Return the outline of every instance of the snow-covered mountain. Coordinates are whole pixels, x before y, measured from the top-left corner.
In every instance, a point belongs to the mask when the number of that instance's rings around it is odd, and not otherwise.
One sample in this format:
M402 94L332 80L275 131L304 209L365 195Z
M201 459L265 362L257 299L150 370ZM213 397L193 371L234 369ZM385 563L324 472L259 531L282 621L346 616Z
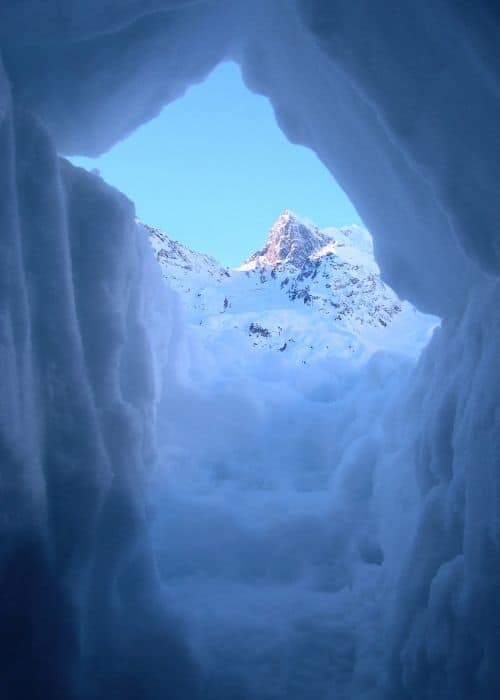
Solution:
M263 350L282 353L292 360L305 364L325 355L360 357L380 349L396 350L413 356L421 350L436 323L436 319L419 313L413 306L401 300L381 279L374 257L371 235L359 225L322 229L286 209L270 229L265 245L236 269L226 268L213 258L173 240L162 231L144 224L166 280L180 295L190 324L202 328L206 337L219 341L244 343L249 350Z
M239 269L244 271L254 269L258 267L272 267L290 265L301 269L311 256L319 251L331 241L331 237L319 230L314 224L299 217L289 210L285 210L270 229L265 246L260 250L251 255Z

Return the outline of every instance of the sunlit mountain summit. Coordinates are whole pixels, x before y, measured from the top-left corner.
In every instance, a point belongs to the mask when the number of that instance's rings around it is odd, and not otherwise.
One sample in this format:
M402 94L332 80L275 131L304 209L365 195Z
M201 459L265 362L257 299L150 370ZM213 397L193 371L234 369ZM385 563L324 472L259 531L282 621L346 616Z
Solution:
M265 246L260 250L251 255L238 269L243 271L268 266L277 266L289 264L301 268L312 255L318 252L331 241L331 237L320 231L315 224L286 209L278 218L269 231Z
M382 281L374 256L371 236L366 229L356 225L321 229L312 222L286 209L270 228L264 246L252 254L236 269L227 268L211 257L174 240L161 230L141 223L151 242L167 283L179 293L190 324L199 327L214 342L234 343L249 350L279 352L292 361L305 364L326 355L360 358L377 350L390 350L416 356L427 341L437 320L420 313L410 304L399 299L393 290Z

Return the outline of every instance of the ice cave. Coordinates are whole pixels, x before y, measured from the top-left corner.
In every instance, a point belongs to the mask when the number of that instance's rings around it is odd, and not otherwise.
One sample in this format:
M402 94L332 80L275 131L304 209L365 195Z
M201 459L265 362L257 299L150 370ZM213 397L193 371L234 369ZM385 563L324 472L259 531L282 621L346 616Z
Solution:
M338 0L86 0L5 0L0 7L1 338L0 447L1 451L0 692L6 700L497 700L500 692L500 370L498 193L500 141L500 14L494 1L379 2ZM375 256L384 281L405 301L441 320L418 360L377 352L366 363L332 363L306 382L259 374L253 384L239 377L229 389L216 359L188 341L176 297L163 282L147 238L136 224L134 204L100 177L73 166L66 158L104 153L228 59L239 63L247 88L268 98L285 137L314 151L351 198L373 236Z

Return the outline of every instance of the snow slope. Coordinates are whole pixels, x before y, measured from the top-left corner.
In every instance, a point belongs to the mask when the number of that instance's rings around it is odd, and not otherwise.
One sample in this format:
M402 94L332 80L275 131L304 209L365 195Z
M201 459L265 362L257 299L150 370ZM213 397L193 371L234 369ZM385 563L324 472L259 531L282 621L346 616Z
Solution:
M212 257L191 250L186 246L169 238L163 231L144 225L161 266L165 280L180 294L191 325L202 328L203 337L215 343L225 339L247 349L279 352L296 363L306 363L329 355L362 358L379 349L396 351L416 357L428 340L437 320L419 313L411 304L404 302L382 281L373 254L372 238L366 230L358 226L321 229L286 209L271 227L265 245L236 269L225 268Z

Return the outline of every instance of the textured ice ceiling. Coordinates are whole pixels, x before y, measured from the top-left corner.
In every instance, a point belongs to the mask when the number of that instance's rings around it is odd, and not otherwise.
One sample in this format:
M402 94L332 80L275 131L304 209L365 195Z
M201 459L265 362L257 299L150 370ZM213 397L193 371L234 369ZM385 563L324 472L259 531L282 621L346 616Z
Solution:
M92 155L105 150L182 93L190 83L203 79L217 62L229 57L240 60L249 87L270 97L282 129L290 139L312 147L346 189L378 240L378 252L389 283L424 308L441 314L463 303L464 293L474 273L468 260L493 273L500 264L495 232L499 102L497 82L498 54L495 42L496 17L492 6L481 2L474 11L451 2L435 2L431 8L420 8L409 3L334 2L277 0L249 2L157 2L90 3L8 3L1 9L3 54L15 95L25 106L42 116L62 152Z
M246 697L237 684L210 685L187 652L180 632L165 612L148 527L144 476L155 455L154 420L161 391L156 361L174 342L157 331L176 327L176 312L166 299L160 312L145 247L134 238L132 205L98 179L72 168L55 154L99 154L148 119L227 57L239 61L249 88L269 97L285 135L312 148L344 187L373 234L382 273L401 296L444 318L443 326L401 391L379 401L397 405L385 418L353 421L341 465L347 475L334 498L370 509L382 556L377 608L385 643L382 656L371 657L373 627L358 618L352 649L342 663L343 697L492 700L500 694L500 604L499 285L500 256L498 213L500 95L499 24L495 3L319 0L257 0L253 2L34 2L11 0L0 7L0 95L1 365L0 428L2 459L2 651L0 684L7 698L213 698ZM350 469L366 480L362 498L349 488Z

